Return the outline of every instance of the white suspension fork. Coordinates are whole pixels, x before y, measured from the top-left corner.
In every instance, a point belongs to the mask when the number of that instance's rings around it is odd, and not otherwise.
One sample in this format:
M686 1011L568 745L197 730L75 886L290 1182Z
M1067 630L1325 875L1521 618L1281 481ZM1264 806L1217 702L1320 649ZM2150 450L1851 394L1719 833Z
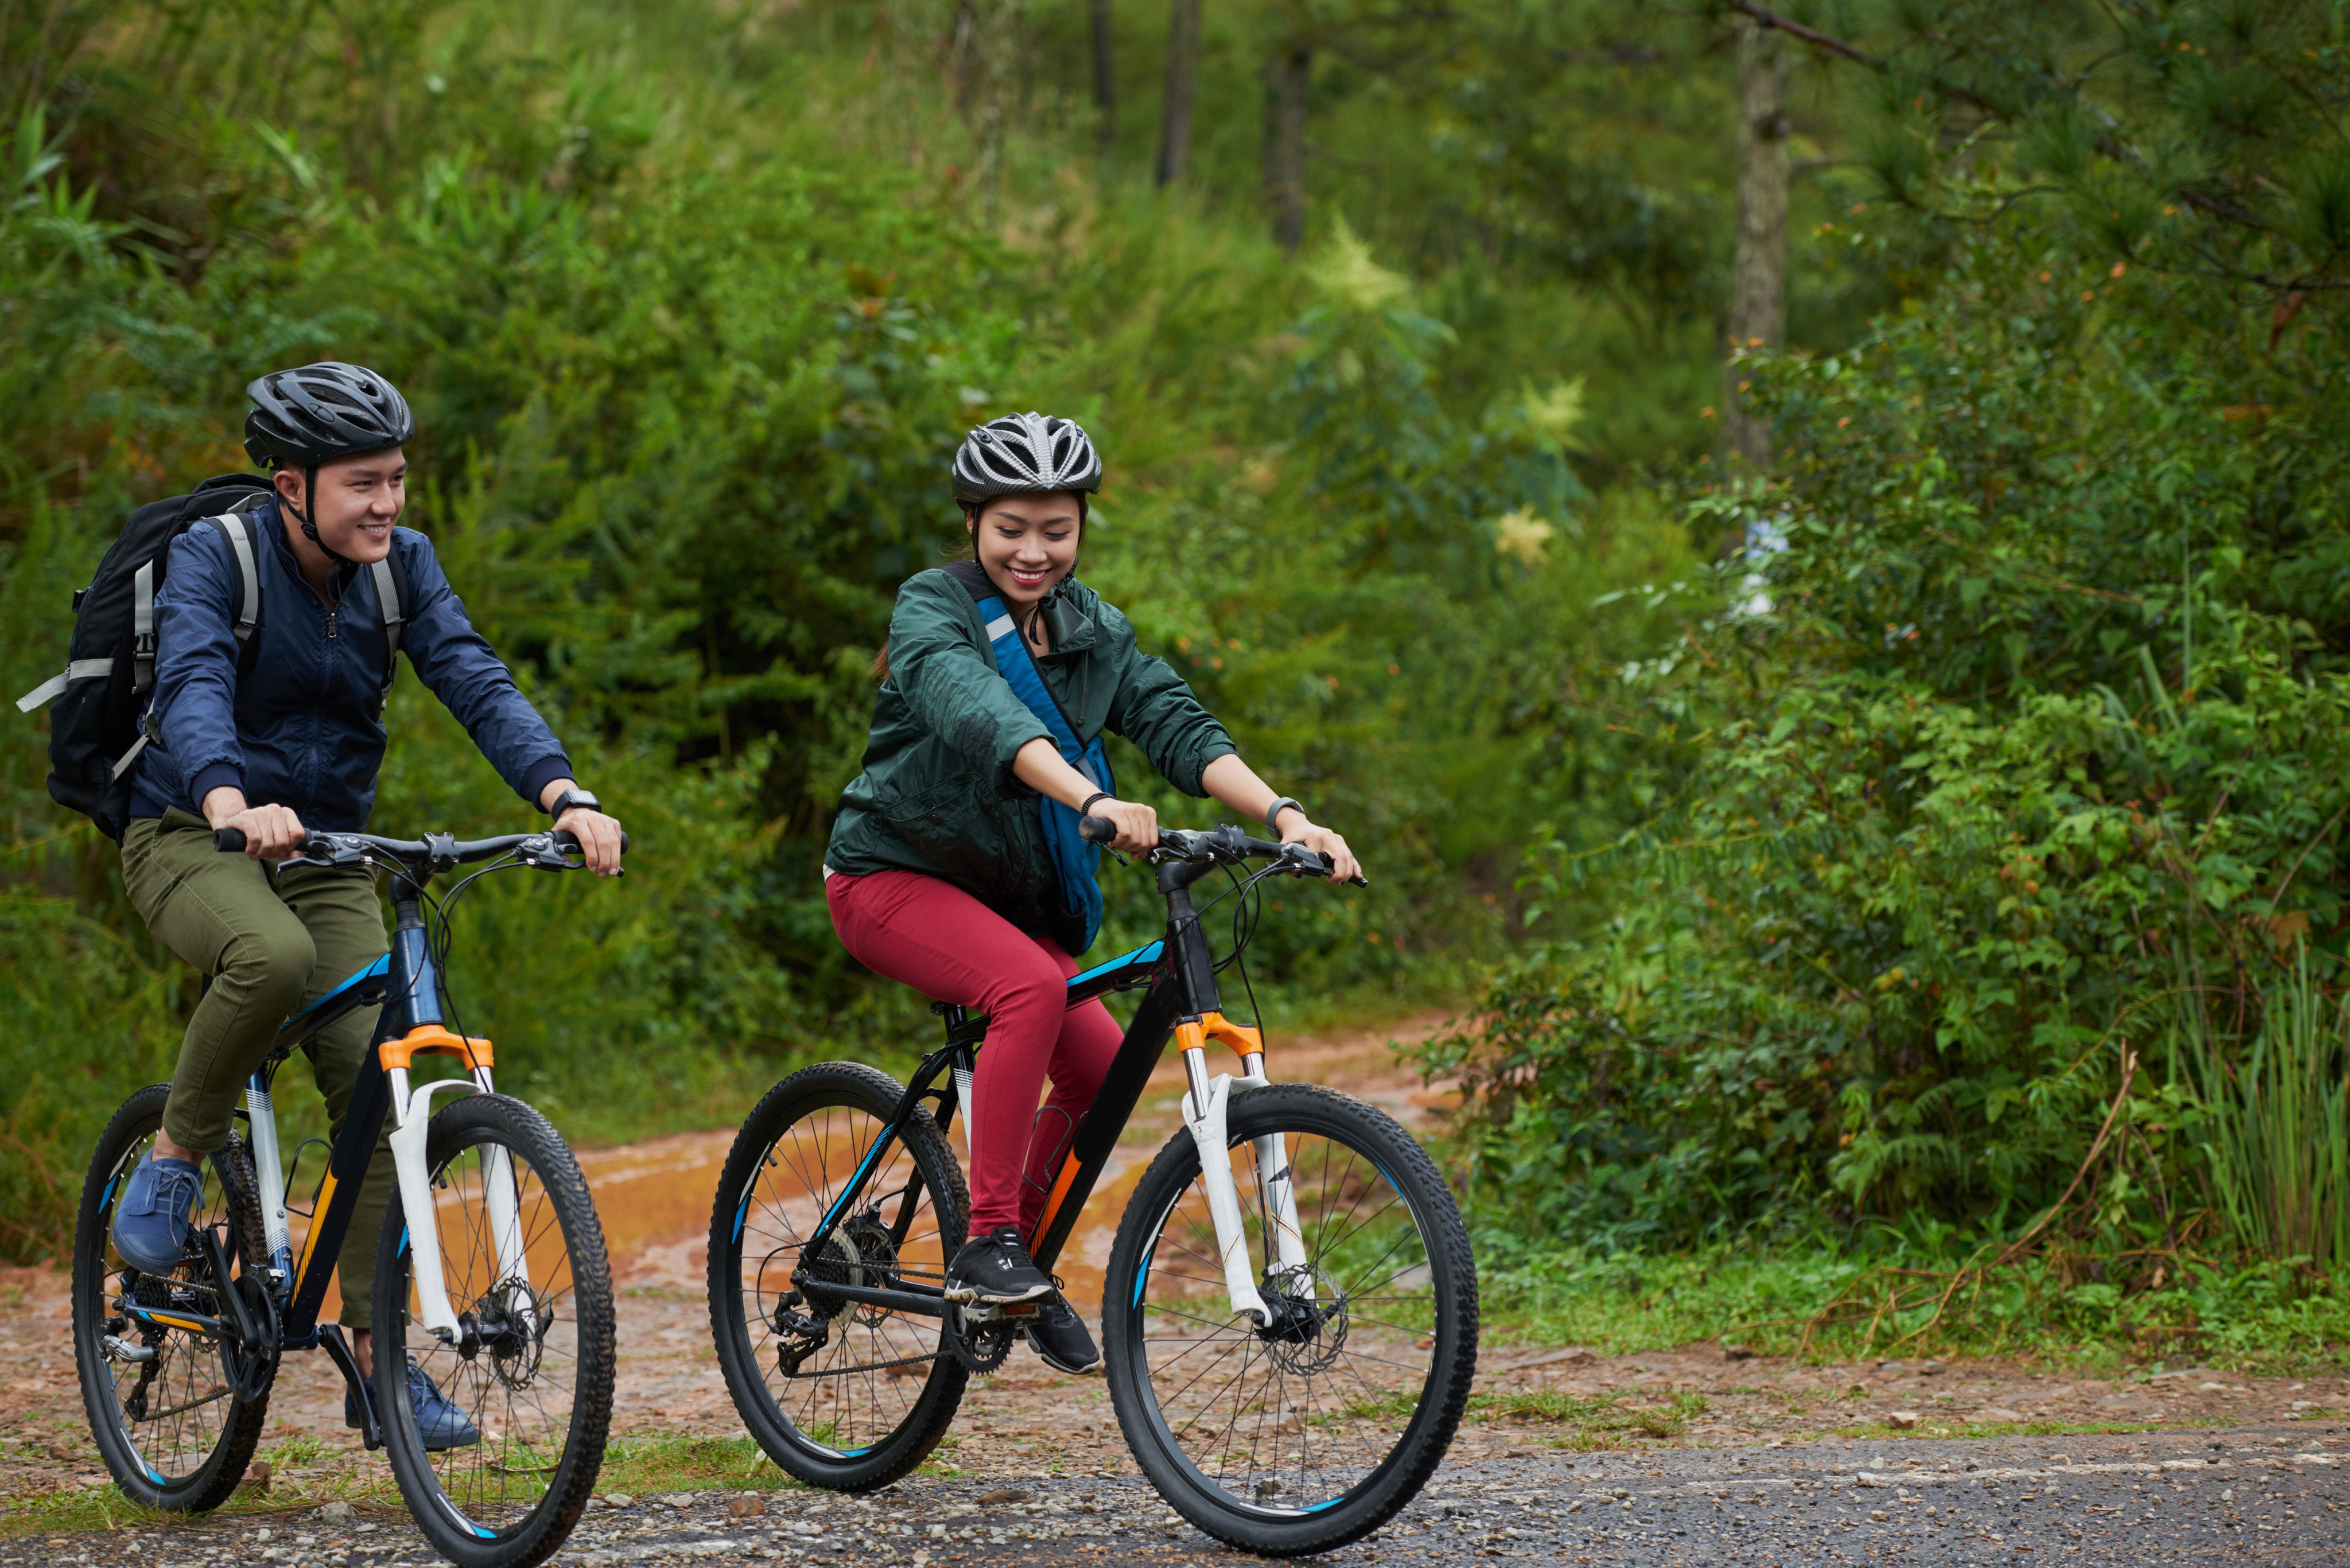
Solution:
M1258 1171L1270 1197L1270 1220L1274 1231L1275 1252L1284 1272L1302 1284L1310 1260L1303 1237L1284 1133L1272 1133L1252 1139ZM1236 1087L1268 1086L1262 1052L1245 1054L1243 1059L1243 1075Z
M1257 1288L1232 1166L1227 1136L1228 1108L1234 1080L1228 1074L1208 1079L1203 1048L1189 1047L1182 1054L1188 1084L1182 1108L1185 1122L1195 1141L1232 1312L1248 1314L1261 1325L1270 1324L1273 1317Z
M387 1074L396 1124L390 1138L408 1235L420 1316L425 1328L442 1341L455 1341L462 1328L448 1295L426 1149L433 1096L492 1092L490 1069L477 1067L472 1078L439 1080L411 1090L408 1069L394 1066ZM484 1146L482 1159L485 1207L499 1264L498 1282L529 1287L527 1263L510 1155L501 1145Z

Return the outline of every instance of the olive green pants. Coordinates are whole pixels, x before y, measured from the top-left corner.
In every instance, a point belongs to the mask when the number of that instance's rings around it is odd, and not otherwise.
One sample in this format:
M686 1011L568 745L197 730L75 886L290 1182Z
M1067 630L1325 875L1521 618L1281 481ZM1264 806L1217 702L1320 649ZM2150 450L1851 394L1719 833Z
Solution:
M126 893L154 935L188 963L213 978L187 1026L163 1116L163 1130L174 1140L206 1154L226 1143L250 1075L263 1064L281 1023L389 950L383 913L371 872L299 867L272 871L242 855L219 853L203 821L175 809L161 819L132 820L121 844ZM341 1323L355 1329L369 1326L376 1243L394 1182L389 1119L364 1180L340 1255ZM356 1009L306 1044L336 1135L339 1131L376 1025L378 1008Z

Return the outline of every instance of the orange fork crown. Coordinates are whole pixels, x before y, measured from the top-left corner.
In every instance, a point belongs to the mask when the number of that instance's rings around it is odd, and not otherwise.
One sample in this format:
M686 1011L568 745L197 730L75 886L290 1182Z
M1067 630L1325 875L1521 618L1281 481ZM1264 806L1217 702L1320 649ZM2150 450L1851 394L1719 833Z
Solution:
M416 1055L440 1054L461 1057L470 1071L494 1066L492 1042L486 1038L460 1036L436 1023L418 1024L401 1038L383 1042L380 1048L381 1064L387 1072L408 1069Z
M1264 1048L1261 1029L1232 1023L1219 1012L1210 1011L1195 1021L1186 1021L1176 1024L1174 1039L1179 1050L1203 1048L1211 1039L1229 1045L1244 1063L1250 1055L1263 1056Z

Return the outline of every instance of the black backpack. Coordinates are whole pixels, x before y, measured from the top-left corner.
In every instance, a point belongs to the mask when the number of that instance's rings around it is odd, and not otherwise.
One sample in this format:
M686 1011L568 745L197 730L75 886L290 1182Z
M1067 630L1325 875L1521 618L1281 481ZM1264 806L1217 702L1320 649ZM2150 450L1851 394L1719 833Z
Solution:
M249 472L209 478L189 494L166 498L138 507L101 561L89 585L72 596L76 620L66 670L17 700L18 710L28 712L56 699L51 714L49 794L60 804L89 816L110 837L120 840L130 809L131 765L146 746L161 738L150 705L155 658L153 598L165 581L171 543L192 526L213 525L227 539L239 571L234 618L240 680L252 669L261 604L258 551L265 545L251 515L272 497L268 481ZM400 643L407 594L395 557L372 566L390 646L384 686L388 691Z

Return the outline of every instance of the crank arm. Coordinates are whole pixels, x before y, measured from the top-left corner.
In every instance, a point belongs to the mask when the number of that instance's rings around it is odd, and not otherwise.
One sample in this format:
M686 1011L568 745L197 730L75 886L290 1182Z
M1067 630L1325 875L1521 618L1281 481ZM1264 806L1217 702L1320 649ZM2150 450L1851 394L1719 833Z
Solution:
M195 1230L200 1250L214 1282L216 1297L226 1304L235 1336L245 1349L256 1354L266 1354L269 1348L242 1293L234 1288L227 1260L213 1229L208 1225Z
M317 1331L319 1343L342 1376L362 1417L363 1445L366 1450L373 1451L383 1447L383 1438L366 1378L357 1365L355 1355L344 1336L340 1324L319 1324Z

